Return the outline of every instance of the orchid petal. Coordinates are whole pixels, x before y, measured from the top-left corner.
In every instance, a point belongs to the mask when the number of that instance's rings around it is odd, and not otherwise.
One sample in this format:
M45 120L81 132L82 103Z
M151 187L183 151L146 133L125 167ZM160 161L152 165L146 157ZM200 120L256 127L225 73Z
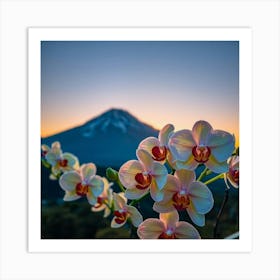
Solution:
M174 175L180 182L181 188L188 190L189 186L195 179L195 173L196 172L192 171L181 169L182 170L177 170Z
M93 206L92 205L91 211L94 212L99 212L106 209L108 207L104 204L101 204L101 205L98 203L96 204Z
M93 188L90 188L89 186L88 191L86 195L87 199L90 205L91 204L92 206L96 205L97 201L97 197L95 196L93 192Z
M139 161L135 160L131 160L122 165L119 171L119 178L121 183L127 188L134 188L137 183L135 180L135 176L137 173L141 173L144 172L144 168L142 164Z
M46 157L45 157L48 163L49 163L53 166L55 166L57 164L57 160L59 156L58 154L54 153L51 151L49 151L46 155Z
M208 160L205 164L205 166L213 172L216 173L221 174L219 173L224 173L228 171L228 165L227 161L222 162L218 162L213 156L210 156Z
M173 201L169 199L170 200L165 201L155 202L153 206L153 210L159 213L166 213L171 212L175 210L173 203Z
M91 163L87 163L89 164L83 164L80 168L81 173L83 178L85 179L89 179L96 174L96 168L95 164Z
M150 194L153 200L157 202L162 200L164 196L164 192L160 189L159 189L155 180L153 179L150 186Z
M151 155L146 151L142 149L137 149L136 152L137 157L139 160L144 166L147 171L152 169L154 161Z
M147 151L152 155L152 149L156 146L160 146L160 143L158 139L154 137L149 137L141 141L138 147L139 149L143 149Z
M106 218L111 214L111 210L107 207L106 206L103 217Z
M119 228L123 226L126 222L128 220L126 220L122 223L116 223L115 219L117 218L115 217L114 217L111 222L111 227L114 228Z
M208 122L204 121L200 120L202 121L197 121L194 125L192 130L193 134L193 137L195 141L198 146L202 145L207 146L208 144L208 140L209 136L213 129L211 125Z
M195 170L196 168L199 164L194 158L193 155L189 155L191 156L185 161L176 161L173 163L174 169L178 170L181 169L191 170Z
M130 215L131 221L134 226L137 227L143 222L143 218L139 211L133 206L129 206L128 204L127 209L127 210Z
M189 190L189 195L194 207L197 212L201 214L205 214L209 212L212 208L214 204L214 201L212 193L208 187L204 184L200 182L194 182L190 185Z
M211 150L211 154L216 158L216 160L220 162L225 161L229 158L234 150L235 146L235 137L231 134L227 132L219 130L215 130L209 137L208 142L208 146L209 146Z
M68 161L67 166L71 167L75 169L77 169L79 166L79 161L77 157L70 153L63 153L62 156L62 158L67 160Z
M192 148L197 145L196 144L194 138L193 140L192 132L189 130L181 130L176 132L170 137L168 145L169 149L172 154L173 158L176 160L182 161L186 161L192 154Z
M205 225L205 218L204 214L197 213L192 205L192 201L190 205L187 209L187 212L189 216L193 223L194 223L199 226L201 226L201 227Z
M77 195L75 190L73 191L66 191L63 199L65 201L73 201L78 199L82 196Z
M52 143L51 148L54 149L61 149L61 145L59 141L56 141Z
M62 189L70 192L76 189L76 185L82 181L82 180L79 174L75 171L70 171L63 174L62 175L59 180L59 183Z
M195 229L195 227L188 223L183 221L176 223L175 235L177 238L184 239L201 239L199 232Z
M175 209L174 211L166 213L160 213L160 220L165 224L165 228L175 228L176 226L176 224L179 220L179 216L177 211Z
M123 195L125 194L122 193L113 193L113 197L114 205L115 209L118 210L122 209L126 204L127 200Z
M168 171L166 167L158 162L153 162L153 164L151 170L151 175L156 176L166 176L168 173Z
M89 184L89 190L90 188L95 197L97 197L102 194L102 193L104 189L104 183L101 177L97 175L93 177L92 177L89 182L90 186Z
M132 200L141 198L143 196L147 193L149 192L149 188L145 189L142 189L132 188L130 189L126 189L125 193L125 197L128 199Z
M174 130L175 129L173 125L172 124L168 124L166 125L160 130L159 135L159 141L161 146L167 146L168 144L169 138L171 134Z
M137 233L140 239L158 239L158 238L165 230L165 228L163 222L158 219L154 218L149 218L144 221L144 222L140 224L137 230Z

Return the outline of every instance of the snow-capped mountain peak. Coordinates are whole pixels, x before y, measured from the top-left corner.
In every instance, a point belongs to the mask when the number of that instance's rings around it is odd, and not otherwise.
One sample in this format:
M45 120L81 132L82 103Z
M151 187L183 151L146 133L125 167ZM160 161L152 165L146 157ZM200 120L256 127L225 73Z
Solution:
M117 109L113 108L100 115L84 124L83 129L83 136L88 137L92 137L96 134L94 133L106 132L112 129L116 129L120 131L125 134L128 130L132 128L136 129L141 127L142 124L141 124L139 120L134 117L128 112L124 110L120 109Z

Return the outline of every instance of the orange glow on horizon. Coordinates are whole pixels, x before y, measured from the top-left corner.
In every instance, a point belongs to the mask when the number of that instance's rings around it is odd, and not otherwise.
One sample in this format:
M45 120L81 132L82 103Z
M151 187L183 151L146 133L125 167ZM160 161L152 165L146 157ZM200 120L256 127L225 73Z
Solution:
M190 118L187 120L184 118L175 118L175 116L157 115L152 112L146 112L143 117L132 113L138 120L144 123L149 125L158 130L159 130L164 126L169 123L174 125L176 131L184 129L189 129L191 130L195 122L199 120L204 120L208 122L212 125L213 129L217 129L226 131L235 135L236 141L236 147L240 146L239 145L239 129L238 124L232 122L232 121L225 118L214 118L212 117L207 119L205 118ZM94 116L81 116L78 118L71 117L62 119L50 119L46 122L42 121L41 124L41 138L52 136L53 135L82 125L91 119L94 118L101 114L97 114ZM231 125L227 124L231 122ZM133 111L129 111L130 113Z

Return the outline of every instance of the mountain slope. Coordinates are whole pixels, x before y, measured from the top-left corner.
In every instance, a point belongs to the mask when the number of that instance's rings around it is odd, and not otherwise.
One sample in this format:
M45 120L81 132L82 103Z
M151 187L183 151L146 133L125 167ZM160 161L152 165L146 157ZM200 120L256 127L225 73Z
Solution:
M69 152L75 154L79 159L81 163L94 162L97 166L110 167L108 166L118 167L128 160L136 158L135 152L138 145L144 138L151 136L157 137L159 131L148 125L143 123L126 111L119 109L110 109L97 117L92 119L84 124L74 128L51 136L46 138L42 138L42 144L51 145L52 142L59 141L61 144L63 152Z

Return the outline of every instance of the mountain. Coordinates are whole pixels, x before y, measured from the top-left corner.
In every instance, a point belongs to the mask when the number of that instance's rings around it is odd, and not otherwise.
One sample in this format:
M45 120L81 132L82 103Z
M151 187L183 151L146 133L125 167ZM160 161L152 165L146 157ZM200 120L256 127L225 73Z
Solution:
M139 143L145 138L151 136L158 137L158 130L142 122L125 110L119 109L111 109L96 117L82 125L46 138L41 139L42 144L46 144L50 146L53 141L60 141L63 152L69 152L75 155L79 158L80 164L84 163L93 162L98 166L109 167L109 166L118 168L125 162L131 159L136 159L136 155L135 153Z

